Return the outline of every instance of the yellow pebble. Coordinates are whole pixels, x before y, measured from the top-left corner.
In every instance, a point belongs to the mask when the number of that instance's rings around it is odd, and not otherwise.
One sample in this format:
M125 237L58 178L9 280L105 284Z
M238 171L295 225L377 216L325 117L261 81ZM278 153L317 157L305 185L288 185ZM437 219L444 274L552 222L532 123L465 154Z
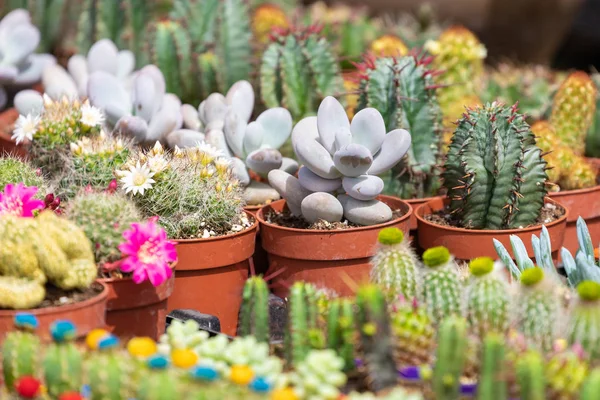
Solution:
M197 363L198 359L197 354L193 350L189 349L174 349L171 353L171 357L173 365L179 368L185 368L185 369L193 367Z
M230 377L231 381L237 384L242 385L248 385L252 380L254 376L254 372L252 370L249 366L241 365L231 366Z
M282 389L278 389L273 391L271 396L271 400L298 400L299 398L291 388L286 388Z
M129 353L133 356L140 357L148 357L156 353L157 349L155 341L148 337L137 337L132 339L128 342L127 349Z
M86 344L90 349L95 350L98 348L98 344L101 338L108 334L107 330L101 329L95 329L91 331L90 331L86 338Z

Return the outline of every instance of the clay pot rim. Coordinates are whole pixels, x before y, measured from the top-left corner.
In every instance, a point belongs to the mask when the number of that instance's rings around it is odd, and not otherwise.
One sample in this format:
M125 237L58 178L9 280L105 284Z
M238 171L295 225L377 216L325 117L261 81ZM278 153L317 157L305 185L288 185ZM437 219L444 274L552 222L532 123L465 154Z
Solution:
M460 228L436 224L426 220L423 216L425 207L429 205L433 200L422 205L416 209L415 214L419 224L424 224L433 227L437 229L473 235L485 234L488 235L505 235L529 233L534 233L540 230L544 225L548 229L566 222L569 214L569 209L559 202L549 197L545 197L544 204L549 203L559 206L565 211L564 215L548 224L540 224L521 229L517 228L500 230L472 229ZM442 197L444 204L450 200L446 197Z
M246 210L243 211L249 218L254 220L253 224L249 227L233 234L228 235L224 235L206 238L184 239L170 239L177 243L188 244L188 243L209 242L214 242L218 241L227 240L250 233L258 228L259 223L257 218L253 214Z
M413 212L412 206L404 200L393 196L381 195L377 198L384 199L390 199L398 201L403 205L407 207L407 212L401 216L397 218L380 224L349 228L351 229L336 230L326 231L328 230L308 229L302 229L286 227L266 222L263 217L263 211L268 207L274 204L284 202L287 200L282 199L262 207L256 214L256 219L262 224L271 228L296 233L321 234L339 234L360 232L370 230L378 230L390 226L395 225L404 220L409 220Z
M548 193L548 196L552 198L557 197L564 197L583 194L587 194L598 191L600 192L600 184L599 184L592 187L588 188L560 191L556 192Z
M421 198L405 199L400 199L412 205L413 201L415 203L417 203L421 202L426 203L432 200L439 198L444 198L444 196L443 195L439 195L437 196L433 196Z
M261 209L265 205L246 205L245 207L244 205L244 210L247 211L256 211ZM266 205L269 205L273 203L273 202L270 203Z
M98 280L93 281L102 286L102 291L96 295L86 300L80 302L59 306L54 306L41 308L31 309L7 310L0 310L0 317L8 317L17 313L22 312L32 313L37 316L64 313L86 308L89 306L106 301L109 291L105 283Z
M116 282L120 282L128 280L132 280L132 277L125 277L121 278L97 278L96 281L104 284L108 284ZM171 263L171 268L174 272L176 268L178 261L174 261L176 262ZM175 274L171 275L174 276L174 275Z

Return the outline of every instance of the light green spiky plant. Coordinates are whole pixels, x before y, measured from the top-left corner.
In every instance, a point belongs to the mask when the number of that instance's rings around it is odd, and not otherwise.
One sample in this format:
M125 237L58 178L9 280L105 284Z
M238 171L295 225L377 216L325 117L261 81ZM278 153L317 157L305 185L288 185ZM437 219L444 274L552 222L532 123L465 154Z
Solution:
M547 384L547 398L552 399L577 399L581 389L589 370L589 365L586 360L582 357L581 351L561 345L553 354L551 354L545 365L545 376Z
M477 396L478 400L487 400L494 399L503 400L508 398L506 377L507 373L507 366L505 356L506 349L503 335L495 333L489 333L483 340L481 375L478 383Z
M0 157L0 188L2 191L7 184L15 184L22 183L26 186L34 186L38 188L36 195L37 198L43 198L48 190L47 185L40 171L35 168L28 162L12 156L6 155Z
M218 234L229 232L234 225L242 225L245 217L243 213L243 196L237 181L232 174L230 162L222 157L211 146L205 145L172 152L164 149L158 144L150 150L141 150L131 153L124 167L116 172L126 191L130 185L122 182L128 182L127 178L140 171L154 181L144 192L132 192L131 196L144 217L158 216L158 222L166 231L170 239L185 239L202 237L204 233L212 231Z
M268 343L270 338L269 333L269 292L267 282L260 276L255 276L248 279L245 284L242 294L242 300L237 331L238 336L245 336L252 335L260 342Z
M432 387L436 400L454 400L459 397L460 379L463 373L466 361L467 345L467 324L465 320L456 316L450 316L443 321L438 332L438 344L436 352L436 362L433 370Z
M578 295L574 301L573 307L570 311L570 318L568 326L568 336L570 344L580 344L591 361L598 361L600 357L600 283L592 281L584 281L579 283L576 290Z
M421 297L423 299L425 308L432 319L435 323L439 323L444 319L452 315L462 315L462 294L463 286L450 252L447 248L441 246L428 249L423 253L423 262L427 268L424 272Z
M344 360L344 370L349 371L355 369L355 348L357 341L355 323L355 311L352 299L346 298L336 298L328 302L328 306L326 312L326 328L327 332L326 339L326 347L335 350L337 354Z
M132 223L141 222L143 218L133 201L124 195L117 193L83 191L69 202L66 209L66 217L83 229L87 237L91 241L96 261L101 272L104 265L118 261L121 257L121 253L118 247L124 240L122 235L125 230L129 229Z
M54 342L45 348L43 363L44 379L47 389L48 394L53 398L58 398L63 394L69 392L78 392L82 386L83 380L83 354L75 344L74 339L75 331L69 332L63 330L63 325L69 325L67 329L75 327L69 322L60 320L53 323L51 330Z
M15 330L7 333L3 339L2 348L2 369L5 385L11 393L14 389L14 384L21 377L26 376L39 377L41 374L41 364L42 356L39 350L41 345L41 340L34 332L37 327L31 326L19 326L18 322ZM15 318L19 321L19 315Z
M395 357L396 363L402 366L420 366L430 364L436 343L435 338L436 331L433 323L426 310L415 300L411 301L400 301L393 303L391 315L391 325L394 336L395 352Z
M591 77L596 87L597 94L596 101L596 111L591 125L586 137L586 150L585 154L587 157L600 158L600 73L596 72Z
M518 388L518 392L521 400L542 400L546 399L546 379L544 373L544 360L540 353L533 351L528 351L518 359L515 366Z
M140 367L134 363L132 359L118 349L111 348L92 353L85 361L84 365L86 381L90 389L90 400L120 400L126 398L133 398L136 383L134 378L135 374L135 369Z

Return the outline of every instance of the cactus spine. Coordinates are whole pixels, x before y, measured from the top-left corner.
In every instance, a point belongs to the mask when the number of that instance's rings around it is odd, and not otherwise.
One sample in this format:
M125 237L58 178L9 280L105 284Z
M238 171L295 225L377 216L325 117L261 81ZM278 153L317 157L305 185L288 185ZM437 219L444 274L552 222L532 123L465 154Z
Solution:
M301 282L297 282L291 287L288 302L288 328L285 335L286 358L288 363L292 365L296 365L305 359L311 349L322 347L322 336L317 324L318 318L317 291L313 285Z
M436 355L436 361L433 373L433 389L436 400L454 400L459 397L460 379L464 369L466 359L467 345L467 325L465 320L459 317L451 316L444 320L438 332L438 345Z
M472 277L467 290L467 319L472 330L482 339L489 332L505 333L509 326L509 296L507 284L493 273L494 263L492 259L487 257L481 257L471 261L469 266Z
M255 337L257 341L268 343L270 338L269 335L269 293L267 284L261 276L255 276L247 280L243 290L238 329L238 336L246 336L251 335Z
M37 320L32 316L27 315L27 319L31 320L32 324L26 324L22 325L18 322L26 316L18 314L15 319L17 330L8 333L4 339L2 346L2 367L5 386L12 391L14 387L14 383L20 378L24 376L38 376L41 356L39 351L41 344L38 336L33 333L37 327Z
M478 229L507 229L527 226L537 221L547 192L546 187L547 175L545 171L546 163L542 158L541 151L536 145L535 138L523 116L517 112L517 106L507 107L496 103L468 110L459 121L448 152L443 179L451 201L450 208L462 227Z
M543 360L539 353L534 351L530 351L520 357L516 364L516 371L520 397L521 400L546 400L545 386L544 365Z
M361 66L360 95L356 112L367 107L376 108L382 115L388 131L399 128L410 130L412 137L412 145L407 154L392 171L386 190L402 198L420 198L435 195L440 188L438 167L441 153L441 113L436 94L433 78L437 73L427 68L432 59L415 55L397 58L382 58L374 60L369 57Z
M354 309L352 300L348 299L333 299L328 303L327 318L327 338L326 347L335 350L339 357L344 360L344 370L346 371L354 369L355 365L354 349L356 344L355 337L355 332Z
M483 350L483 359L481 377L478 385L477 394L479 400L507 400L507 389L505 372L505 344L502 336L497 334L490 334L484 339Z
M405 301L401 301L394 304L394 310L391 314L391 318L392 330L394 334L395 350L394 355L397 363L403 366L417 366L426 365L430 363L435 345L435 329L432 321L423 307L420 307L415 299L411 302Z
M577 287L578 298L575 300L575 304L570 314L571 317L569 325L569 339L572 344L576 343L581 345L591 360L596 360L600 359L600 283L592 281L583 281Z
M416 255L408 242L404 240L404 235L402 231L397 228L385 228L379 232L378 238L379 244L379 248L376 255L372 260L371 280L381 286L387 293L388 301L393 301L400 295L407 299L414 299L417 295L417 288L419 272L418 265L418 259Z
M445 318L451 315L460 315L462 311L461 298L462 285L451 256L447 248L441 246L426 250L423 255L423 262L427 268L424 274L422 289L422 296L428 313L435 323L439 323Z
M343 89L343 82L336 59L326 39L319 36L319 30L313 27L302 30L284 30L273 34L273 38L263 54L260 72L260 89L263 102L269 108L282 106L288 109L296 121L316 112L318 106L327 95L335 95L341 93Z
M44 376L49 395L55 398L59 398L61 394L68 392L78 392L81 388L83 380L83 360L82 355L79 350L73 342L75 338L75 328L72 323L65 321L56 321L51 328L54 343L49 346L46 350L43 362Z
M397 381L397 372L393 356L393 348L391 328L384 294L378 286L370 284L359 288L356 297L357 311L357 324L360 334L360 348L367 375L367 383L373 391L378 392L396 385Z

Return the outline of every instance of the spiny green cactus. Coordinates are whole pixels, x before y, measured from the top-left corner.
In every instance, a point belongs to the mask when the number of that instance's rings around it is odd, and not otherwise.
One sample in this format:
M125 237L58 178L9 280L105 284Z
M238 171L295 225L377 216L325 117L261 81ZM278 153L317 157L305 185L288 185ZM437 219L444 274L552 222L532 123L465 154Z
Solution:
M546 387L544 372L544 360L538 352L530 351L518 358L516 365L516 372L520 398L522 400L545 400L546 398L545 385Z
M598 395L600 392L600 369L596 368L590 373L584 384L580 398L582 400L592 400L598 397Z
M0 190L3 190L7 184L15 184L22 183L26 186L34 186L38 188L38 191L35 197L43 197L46 193L47 190L45 181L40 171L38 171L27 162L14 157L8 156L4 156L0 157Z
M418 264L418 259L409 242L404 240L404 235L402 231L397 228L385 228L379 232L379 247L377 252L371 262L372 267L371 274L371 280L379 285L386 290L388 301L393 301L400 295L407 299L411 299L417 297L417 289L419 273Z
M591 360L596 360L600 359L600 283L592 281L583 281L577 287L577 291L578 295L573 308L570 313L569 330L568 334L570 343L581 345Z
M134 203L129 198L117 193L112 194L105 192L86 192L81 193L67 204L66 217L81 227L92 244L96 262L101 268L104 264L115 262L121 258L121 253L117 246L124 241L122 233L129 228L132 223L141 222L142 218Z
M538 267L524 269L521 275L520 282L521 280L520 293L517 303L517 319L520 332L524 334L530 345L537 347L542 350L547 351L552 347L557 334L557 328L556 324L559 319L559 314L560 304L557 294L557 288L553 280L549 278L545 278L543 269Z
M575 71L569 75L560 87L554 98L550 122L555 129L556 133L562 144L574 150L575 154L582 156L585 152L585 143L586 137L595 116L597 96L597 90L595 85L589 75L581 71Z
M478 400L507 400L506 368L505 361L505 345L503 336L491 333L485 337L483 345L483 358L481 376L478 384L477 393Z
M242 302L237 332L238 336L243 336L252 335L260 342L268 343L270 338L269 333L269 292L267 284L261 276L256 276L248 279L245 284L242 294Z
M461 281L451 256L447 248L441 246L426 250L423 255L423 261L426 267L423 279L422 292L421 297L424 301L428 313L435 323L439 323L445 318L451 315L460 315L462 311L461 297L462 287Z
M552 399L576 399L581 389L583 383L588 373L588 363L582 359L580 355L571 350L562 350L553 354L546 364L546 369L545 374L547 385L547 398Z
M596 73L592 75L592 79L596 87L597 94L596 103L596 111L591 125L586 137L586 150L585 155L588 157L600 158L600 73Z
M344 370L348 371L355 368L355 352L356 340L355 336L354 305L352 299L340 298L329 300L327 312L327 328L326 347L335 350L339 357L344 360Z
M282 106L288 109L296 121L316 112L318 106L326 96L340 94L343 90L343 82L336 59L330 48L329 44L324 38L319 36L319 30L313 27L309 27L302 30L285 30L273 35L272 41L263 54L260 72L260 89L263 102L269 108Z
M66 321L56 321L51 328L53 338L55 342L46 348L43 364L44 372L44 377L49 395L55 398L66 392L78 392L81 388L83 380L83 358L81 352L73 342L74 338L74 326L70 323Z
M90 400L120 400L133 398L134 392L133 370L134 366L133 360L113 349L93 353L85 362L86 381L90 389Z
M442 323L438 332L438 345L436 353L436 361L433 373L433 389L436 400L454 400L458 398L460 386L460 378L463 372L466 360L467 342L467 325L465 320L454 316L450 316Z
M395 362L393 356L393 338L384 293L377 285L369 284L359 288L356 297L357 313L356 320L360 335L360 350L365 368L367 384L373 391L377 392L387 389L396 385L398 377Z
M290 289L290 293L288 297L288 328L285 334L285 345L287 362L291 365L296 365L305 359L311 349L316 349L324 347L324 339L322 333L317 325L318 315L318 307L317 302L316 289L313 285L302 282L296 282Z
M182 383L172 371L166 370L153 372L140 381L135 398L139 400L165 400L170 399L187 398L183 394Z
M402 198L420 198L436 195L440 185L438 166L441 160L441 113L436 94L436 87L433 81L435 72L427 68L430 60L422 56L413 55L397 58L384 58L374 59L369 57L359 67L361 74L359 87L360 95L356 112L367 107L376 108L382 115L388 131L399 128L405 129L411 132L412 144L406 156L392 170L387 185L386 191Z
M419 305L415 299L413 302L405 301L398 302L393 305L394 309L391 315L391 325L395 340L395 358L397 363L403 366L416 366L427 365L431 362L431 358L435 344L435 328L431 319L424 308Z
M7 333L3 340L2 349L2 370L4 378L4 383L11 392L14 388L14 384L20 377L27 376L38 376L41 358L40 348L41 344L39 337L32 332L37 328L37 322L34 317L27 319L32 319L33 325L25 325L19 326L18 322L21 318L18 313L16 318L17 326L17 330Z
M539 217L547 193L546 184L548 177L545 171L547 163L543 160L541 151L536 145L534 136L522 115L517 112L517 106L507 107L497 103L494 103L468 110L459 121L449 149L442 176L451 201L450 208L462 227L477 229L508 229L528 226L536 222Z
M467 319L471 328L475 334L482 338L489 332L505 333L509 327L510 311L508 285L502 278L493 273L494 266L494 262L491 258L485 257L481 257L471 261L469 266L471 274L471 280L468 286L466 304Z

